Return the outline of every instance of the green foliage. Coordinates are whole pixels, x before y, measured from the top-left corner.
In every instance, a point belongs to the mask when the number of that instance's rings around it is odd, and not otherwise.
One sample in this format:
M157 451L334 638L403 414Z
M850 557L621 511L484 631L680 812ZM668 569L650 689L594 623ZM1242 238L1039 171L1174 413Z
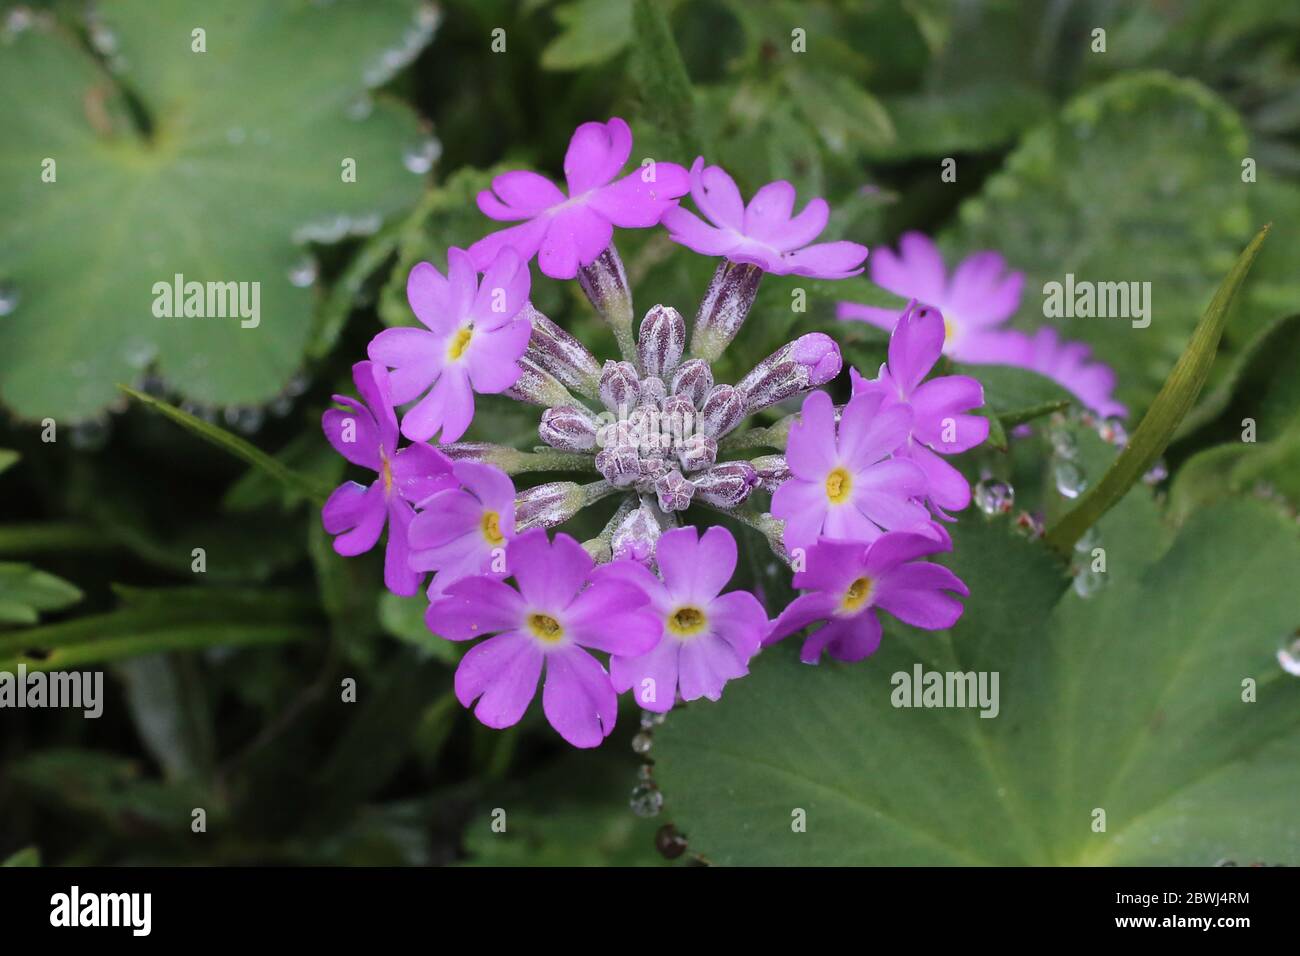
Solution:
M656 773L672 817L698 851L713 862L751 864L1141 864L1209 865L1222 858L1295 864L1289 796L1296 786L1300 686L1279 669L1273 654L1300 615L1300 599L1287 584L1300 560L1294 531L1261 505L1231 501L1196 514L1169 545L1148 496L1138 491L1100 525L1109 582L1088 600L1061 591L1058 568L1041 546L1013 538L1001 522L962 521L955 527L952 566L973 590L964 617L949 633L929 634L888 627L880 652L858 665L801 665L787 646L766 651L721 703L690 705L656 733ZM891 706L897 672L910 676L918 663L927 671L999 672L1000 713L984 720L975 708L908 709ZM806 833L791 830L794 810L806 811ZM1257 683L1257 702L1243 702L1244 679ZM1106 810L1106 832L1093 832L1095 808Z

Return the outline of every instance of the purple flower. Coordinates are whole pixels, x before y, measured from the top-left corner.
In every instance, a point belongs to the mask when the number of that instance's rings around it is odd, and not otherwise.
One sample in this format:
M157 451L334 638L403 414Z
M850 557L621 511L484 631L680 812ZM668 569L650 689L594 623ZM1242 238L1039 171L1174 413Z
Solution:
M418 504L420 510L409 526L410 565L415 571L437 571L429 586L428 595L431 601L439 598L450 584L466 576L482 574L505 574L505 545L515 534L515 489L510 478L496 466L468 461L453 464L452 473L461 487L441 490Z
M646 607L647 596L636 586L620 580L588 581L594 562L585 549L567 535L559 534L552 543L541 528L515 536L507 545L507 563L517 589L490 575L468 577L449 585L445 596L433 604L428 615L439 635L458 642L495 633L465 653L455 674L455 692L464 707L477 703L474 715L488 727L501 728L516 725L532 700L545 663L543 709L547 719L566 741L578 747L596 747L612 731L617 714L617 697L606 670L585 648L623 655L639 655L653 647L660 637L661 623Z
M668 210L662 217L672 239L700 254L725 257L732 262L753 264L774 275L796 274L815 278L836 279L858 274L869 250L863 245L845 241L809 245L825 228L830 211L825 200L814 197L798 215L792 215L796 191L788 181L775 181L760 188L746 206L734 181L720 166L705 166L702 156L695 161L690 172L690 192L697 208L713 226L681 207Z
M469 254L455 247L448 251L448 273L445 278L431 263L419 262L408 276L407 295L411 308L425 328L402 327L383 330L369 343L368 354L372 360L391 369L392 401L399 406L424 395L401 419L402 434L414 441L428 441L441 429L441 442L454 442L464 434L474 414L473 393L498 394L513 386L521 374L518 362L527 347L532 327L527 317L519 314L528 297L531 282L528 267L513 250L505 250L491 262L480 284Z
M1016 347L1005 361L1009 364L1029 369L1053 380L1070 392L1084 405L1103 417L1124 417L1127 413L1127 407L1111 397L1116 383L1116 375L1110 366L1102 362L1090 361L1091 351L1089 346L1080 342L1061 340L1055 329L1044 326L1032 334L1013 333Z
M850 369L854 396L880 394L882 410L901 405L912 408L912 422L906 445L897 454L918 463L925 475L929 500L939 509L962 510L970 503L970 487L963 475L940 457L969 450L986 440L990 426L987 418L963 413L983 405L983 388L975 378L960 375L939 377L923 382L940 357L945 335L942 315L932 309L918 306L914 300L900 317L891 334L887 364L882 364L875 380L864 379L856 370Z
M667 531L659 538L655 553L662 581L641 564L628 560L614 562L599 569L596 580L622 580L634 584L646 594L663 634L655 648L636 656L614 655L609 666L615 690L621 692L632 689L638 704L649 711L666 712L673 707L678 691L684 700L719 699L726 681L746 675L750 658L758 651L769 621L756 596L744 590L720 594L734 572L737 561L737 543L726 529L716 526L699 536L696 528L689 526Z
M652 163L614 182L630 156L633 138L626 122L616 116L607 123L589 122L579 126L570 141L563 165L569 196L544 177L530 171L512 171L494 178L491 190L478 194L479 209L492 220L524 222L488 235L470 247L470 256L483 269L506 247L514 247L525 261L537 255L540 270L555 279L573 279L580 268L591 265L611 243L613 228L643 228L655 225L689 188L686 170L675 163Z
M991 251L975 253L961 262L949 279L942 256L934 242L922 233L910 232L902 235L897 256L888 248L877 249L871 260L872 282L905 298L913 298L942 312L945 326L943 353L958 361L989 364L1005 364L1008 351L1018 347L1001 327L1019 308L1024 280L1023 272L1007 272L1003 256ZM889 331L893 329L899 315L896 310L843 302L837 308L837 318L863 320Z
M379 477L367 486L349 480L333 491L322 510L322 523L327 533L336 536L332 546L339 555L354 556L371 550L387 523L389 531L385 557L385 585L396 594L411 595L418 590L420 575L409 567L407 534L414 512L411 504L455 484L450 459L426 444L414 444L398 450L398 426L391 402L387 372L380 366L361 361L353 366L354 381L363 401L336 394L333 400L346 408L325 410L321 426L331 445L348 461L375 472Z
M815 622L824 621L824 625L807 636L799 656L806 663L817 663L824 649L835 659L847 662L860 661L877 650L881 639L881 625L875 609L883 609L909 625L927 630L941 630L952 626L962 615L964 605L948 591L964 596L970 594L967 586L946 567L915 559L947 549L943 543L922 535L901 532L882 535L870 545L822 540L807 553L807 570L794 574L794 586L810 591L794 600L774 623L763 644L769 645Z
M771 513L785 522L784 543L788 549L811 547L821 535L838 540L873 541L885 530L915 529L928 523L929 511L913 499L926 493L925 475L918 465L907 459L889 457L906 443L912 423L912 410L903 403L884 409L882 394L856 396L844 407L837 430L833 402L824 392L814 392L805 399L799 421L791 426L786 453L787 464L792 474L773 494Z

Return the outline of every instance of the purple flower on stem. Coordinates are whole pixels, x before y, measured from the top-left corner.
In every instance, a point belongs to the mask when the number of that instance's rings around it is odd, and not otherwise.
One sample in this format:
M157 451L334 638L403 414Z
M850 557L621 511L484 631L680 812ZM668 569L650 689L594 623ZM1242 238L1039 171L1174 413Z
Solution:
M474 414L473 393L497 394L513 386L521 374L518 362L528 345L532 324L519 314L528 297L530 285L528 266L513 250L504 250L492 261L480 283L468 253L454 247L448 251L448 273L445 278L431 263L419 262L408 276L407 295L411 308L425 328L403 327L382 330L368 345L370 359L393 370L390 377L393 402L399 406L423 396L402 418L401 432L412 441L427 441L441 430L441 442L454 442L464 434Z
M370 551L387 524L389 532L385 556L385 585L396 594L411 595L418 591L420 575L409 566L407 533L414 514L412 504L455 484L449 458L422 442L398 450L398 430L385 369L367 361L353 365L354 381L362 401L335 394L334 401L346 409L329 409L322 415L322 428L330 444L349 462L375 472L379 477L367 486L349 480L334 490L321 511L325 532L335 536L334 551L347 557Z
M862 660L878 648L881 638L881 624L875 610L884 610L908 624L928 631L950 628L963 614L963 604L949 592L967 597L969 589L952 571L938 564L915 560L951 547L923 535L899 532L884 534L868 546L851 542L821 541L807 552L807 570L794 574L794 586L810 591L795 599L776 620L764 642L767 646L819 620L826 623L806 637L799 656L804 663L817 663L824 649L834 659L851 663Z
M486 216L499 221L523 221L518 225L492 233L470 246L470 256L483 269L506 247L514 247L526 262L536 255L541 272L555 279L573 279L581 267L591 265L611 243L613 228L646 228L657 224L663 215L690 188L685 168L671 163L652 163L614 182L630 156L633 138L626 122L616 116L607 123L591 122L581 124L573 134L563 163L569 196L543 176L530 171L512 171L494 178L491 191L480 192L477 205Z
M468 708L476 701L475 716L488 727L505 728L518 722L532 700L545 663L543 710L549 722L568 742L578 747L596 747L614 729L618 699L606 670L585 648L621 655L639 656L659 641L661 622L645 608L647 596L636 586L620 580L588 581L595 562L575 540L560 533L552 543L541 528L515 536L507 546L507 563L517 588L489 575L468 577L449 585L446 595L432 605L428 618L441 636L458 642L495 634L467 651L454 675L457 698Z
M940 457L966 451L984 442L989 432L988 418L965 413L983 405L983 388L976 379L964 375L945 376L923 381L940 357L945 335L943 317L935 310L911 302L900 318L891 333L887 363L881 365L877 378L869 381L850 369L854 396L880 394L882 410L901 405L912 408L912 425L905 445L896 453L917 463L925 474L929 499L938 509L963 510L970 502L970 487L963 475Z
M837 279L858 274L869 250L863 245L845 241L810 244L828 224L829 208L822 198L813 198L798 215L792 215L796 196L794 187L787 181L775 181L760 188L746 206L735 182L720 166L705 166L702 156L695 161L690 172L691 195L697 208L712 225L679 206L664 213L663 222L673 240L701 254L724 257L733 262L752 264L773 275L797 274L814 278Z
M700 537L696 528L689 526L663 532L655 551L662 581L640 563L628 560L614 562L599 569L596 580L616 579L631 582L645 592L663 633L655 648L636 656L614 655L609 668L616 691L633 690L637 704L650 711L665 712L673 707L678 691L684 700L718 700L727 681L748 674L748 661L758 651L769 621L756 596L744 590L720 594L734 572L737 561L737 545L730 532L719 526L711 527Z
M429 586L428 595L431 601L437 599L451 583L464 577L481 574L504 575L506 546L515 533L515 489L511 480L504 472L492 465L462 460L453 465L452 472L460 486L442 490L419 503L420 510L409 526L410 564L415 571L437 571Z
M929 511L914 499L927 493L924 471L910 459L889 456L906 443L912 424L912 410L903 403L884 409L882 394L855 396L844 408L837 428L832 400L823 392L814 392L805 399L799 421L791 425L785 461L792 474L773 494L771 513L785 522L784 543L788 549L811 547L821 536L839 540L874 541L884 530L907 530L929 525Z
M993 251L978 252L961 261L949 278L941 253L933 241L920 232L908 232L901 237L898 254L887 248L877 249L871 260L872 282L903 297L915 299L940 311L946 328L942 352L957 361L1001 365L1018 346L1000 328L1019 308L1025 274L1007 271L1004 258ZM897 310L843 302L837 308L837 318L863 320L889 331L893 329L898 317Z

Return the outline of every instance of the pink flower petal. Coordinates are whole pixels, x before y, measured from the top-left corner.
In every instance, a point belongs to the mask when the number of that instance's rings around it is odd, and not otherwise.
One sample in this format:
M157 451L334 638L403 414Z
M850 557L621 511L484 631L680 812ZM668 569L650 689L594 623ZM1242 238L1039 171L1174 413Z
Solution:
M567 741L576 747L587 748L598 746L613 729L617 715L617 696L604 668L586 652L575 646L548 654L543 695L543 709L550 724Z
M535 694L544 656L533 640L518 632L509 632L483 642L470 649L461 661L455 674L455 691L462 705L468 707L478 700L474 715L486 726L499 729L518 724Z
M566 153L563 166L570 195L574 197L607 183L622 169L631 153L632 141L631 131L625 121L616 117L607 123L591 122L583 123L575 130Z
M449 586L442 599L430 607L427 618L431 631L445 638L457 641L468 640L496 632L517 629L523 624L526 608L520 594L504 583L485 574L462 579Z

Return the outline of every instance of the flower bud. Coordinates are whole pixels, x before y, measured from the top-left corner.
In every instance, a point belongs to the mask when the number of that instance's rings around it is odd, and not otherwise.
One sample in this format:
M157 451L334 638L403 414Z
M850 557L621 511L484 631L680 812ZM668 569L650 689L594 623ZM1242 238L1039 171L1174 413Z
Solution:
M532 332L525 354L540 368L548 372L565 386L591 398L596 398L601 366L597 359L580 341L532 307L531 303L525 303L524 310L532 322Z
M617 412L621 409L625 411L635 408L640 402L640 386L636 369L630 362L606 360L599 382L599 398L608 410Z
M656 543L663 532L652 510L644 501L639 507L629 512L616 527L611 538L611 552L614 560L628 559L637 561L649 567L653 567Z
M839 349L833 339L823 333L815 332L806 334L779 349L757 366L737 384L736 389L744 396L744 415L750 414L785 400L796 394L821 385L835 377L842 367Z
M689 399L696 408L700 407L714 384L710 364L702 359L689 359L678 366L672 378L671 390L674 395L683 395Z
M784 455L774 454L753 459L750 463L755 470L760 484L766 491L773 492L786 480L791 477L791 471Z
M517 361L521 371L519 379L504 394L515 400L544 407L577 406L578 403L561 382L526 354Z
M655 480L653 488L657 496L660 509L666 512L685 510L690 504L695 490L692 482L684 477L679 470L673 469Z
M536 527L549 528L559 525L570 518L580 510L586 502L582 486L574 482L553 482L539 485L519 493L515 500L516 517L516 530L521 531Z
M636 354L632 333L632 297L623 264L612 242L590 265L579 267L577 275L580 286L596 310L610 327L619 345L621 354L630 359Z
M743 395L735 388L724 384L714 386L700 407L700 425L704 434L717 438L727 433L741 421L745 413L745 405Z
M665 398L661 405L661 431L671 438L671 444L676 445L683 442L696 431L698 415L692 402L685 395L670 395Z
M540 439L549 446L562 450L579 452L593 450L596 444L596 426L590 414L574 406L562 406L555 408L548 408L543 412L538 430Z
M732 262L724 259L719 265L697 313L691 344L691 354L710 362L716 361L742 326L754 301L763 272L761 268L753 264Z
M743 503L749 496L752 490L759 482L759 477L754 467L749 462L733 461L719 464L705 472L693 477L696 498L717 508L732 509Z
M658 406L666 396L667 392L666 386L662 379L656 376L649 376L640 380L641 405L651 404Z
M620 488L629 487L642 477L640 457L635 448L626 446L611 446L604 449L595 456L595 465L600 474L614 486Z
M678 444L676 450L678 461L683 472L689 473L706 469L713 465L717 457L717 443L714 439L698 432L689 436L682 442Z
M670 375L680 362L685 346L686 333L684 320L678 310L662 305L656 305L646 313L640 327L637 343L637 347L642 367L647 375L662 377Z

